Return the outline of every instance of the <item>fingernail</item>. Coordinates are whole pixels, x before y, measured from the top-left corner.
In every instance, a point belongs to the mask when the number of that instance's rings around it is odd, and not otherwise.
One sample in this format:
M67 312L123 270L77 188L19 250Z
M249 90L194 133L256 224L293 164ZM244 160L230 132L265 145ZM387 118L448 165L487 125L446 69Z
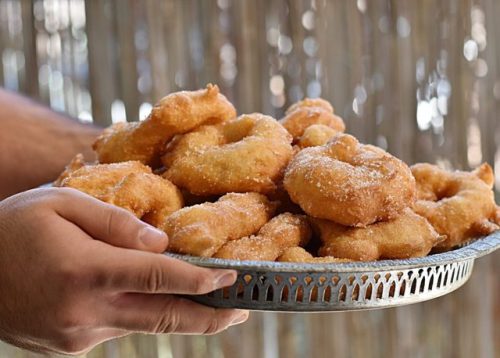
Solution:
M146 226L140 230L139 234L139 238L146 246L157 245L159 241L164 241L166 237L166 233L158 229L151 226Z
M236 273L234 272L226 272L217 277L215 281L215 286L216 288L220 288L230 286L235 282L236 278Z
M248 311L244 311L234 319L231 321L230 326L236 325L242 323L247 320L249 315Z

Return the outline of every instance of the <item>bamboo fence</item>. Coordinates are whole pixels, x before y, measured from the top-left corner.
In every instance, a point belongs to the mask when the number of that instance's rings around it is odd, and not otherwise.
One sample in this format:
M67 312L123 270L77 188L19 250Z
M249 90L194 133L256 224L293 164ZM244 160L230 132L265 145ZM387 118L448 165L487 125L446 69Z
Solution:
M500 72L500 2L493 0L356 0L283 0L166 0L0 0L0 83L6 88L24 93L76 118L102 126L119 121L143 120L156 100L172 91L198 88L216 82L241 113L259 111L279 118L290 104L305 96L320 96L331 101L346 123L348 131L364 142L379 145L409 163L428 161L448 167L467 169L486 161L495 167L498 188L500 184ZM390 309L362 312L319 314L254 313L248 322L216 336L132 336L103 344L89 353L88 357L401 357L499 357L500 353L499 252L478 261L468 284L450 295L420 304ZM0 357L33 357L37 355L0 343Z

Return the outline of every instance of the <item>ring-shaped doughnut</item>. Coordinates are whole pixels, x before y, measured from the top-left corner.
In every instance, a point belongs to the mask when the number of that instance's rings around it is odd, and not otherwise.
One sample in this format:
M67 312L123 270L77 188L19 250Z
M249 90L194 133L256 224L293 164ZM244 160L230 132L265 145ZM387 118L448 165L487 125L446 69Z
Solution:
M452 172L427 163L414 164L411 168L417 184L418 199L414 206L415 212L425 217L441 235L446 235L447 239L437 245L438 250L449 249L476 236L483 234L488 234L491 230L498 229L498 225L495 223L497 210L492 189L494 177L492 169L486 162L472 172L456 171Z
M414 204L416 190L415 181L408 166L400 160L377 147L361 144L352 136L345 134L339 134L323 146L306 148L301 151L292 159L285 172L284 185L289 194L292 201L300 205L305 212L313 217L327 219L346 226L366 226L380 220L387 220L395 217L405 208Z
M167 170L164 176L178 186L186 189L193 194L202 195L222 194L230 192L252 192L268 193L276 188L276 183L280 178L292 155L291 136L280 124L271 117L256 113L241 116L236 119L217 125L203 126L197 130L176 138L166 147L166 154L161 158Z

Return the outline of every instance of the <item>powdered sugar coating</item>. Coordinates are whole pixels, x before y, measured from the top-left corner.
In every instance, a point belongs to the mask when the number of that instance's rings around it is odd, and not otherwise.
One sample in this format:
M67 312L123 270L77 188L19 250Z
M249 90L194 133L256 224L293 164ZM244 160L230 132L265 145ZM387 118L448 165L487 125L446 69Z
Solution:
M176 138L167 147L166 153L161 160L168 169L164 175L178 186L184 188L197 195L223 194L229 192L256 192L267 193L274 190L283 170L292 156L291 137L282 126L271 117L256 113L242 116L222 124L209 126L202 126L198 130Z
M369 145L360 144L354 137L346 134L339 134L324 146L307 148L299 152L292 160L286 170L284 180L284 185L292 200L299 205L308 214L314 217L328 219L343 225L352 226L365 226L380 220L387 220L396 216L405 208L412 205L415 200L415 181L410 170L406 164L379 148Z
M287 248L306 245L311 238L312 232L308 222L304 215L296 215L289 213L284 213L275 217L262 227L257 235L244 237L238 240L228 242L218 250L214 257L218 258L242 260L275 261Z
M256 193L230 193L223 196L215 203L206 203L184 208L167 217L160 226L169 236L169 242L168 251L205 257L210 257L214 254L228 241L251 235L258 231L272 216L276 207L275 203L269 201L264 195Z

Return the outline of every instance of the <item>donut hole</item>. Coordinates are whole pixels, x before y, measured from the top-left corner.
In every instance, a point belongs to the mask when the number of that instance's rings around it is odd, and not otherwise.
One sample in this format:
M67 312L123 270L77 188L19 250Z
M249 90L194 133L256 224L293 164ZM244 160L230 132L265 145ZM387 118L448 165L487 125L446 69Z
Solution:
M459 192L459 186L455 183L450 183L450 184L435 192L436 197L436 201L438 201L453 197L454 196Z
M225 144L229 144L241 141L244 138L250 135L250 133L254 127L255 122L252 118L248 117L243 117L241 121L234 122L231 124L226 124L223 128L223 135L225 140Z

